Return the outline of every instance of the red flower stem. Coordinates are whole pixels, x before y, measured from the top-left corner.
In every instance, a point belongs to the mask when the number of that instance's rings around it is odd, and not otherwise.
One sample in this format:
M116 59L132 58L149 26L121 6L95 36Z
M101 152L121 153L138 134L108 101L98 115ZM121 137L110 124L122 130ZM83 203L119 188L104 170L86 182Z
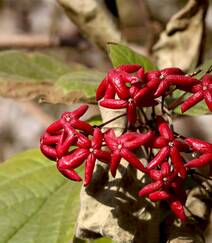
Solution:
M140 109L143 116L146 124L148 124L149 121L142 107L141 109Z
M167 106L165 104L163 107L164 113L168 115L168 116L172 118L171 114ZM162 100L159 98L156 99L156 100L158 103L162 105Z
M156 114L155 110L155 106L152 106L152 112L151 116L153 120L155 120Z
M189 74L184 75L186 76L190 76L191 77L195 76L204 70L200 69L197 69L199 70L193 72Z
M181 105L184 101L184 97L187 93L188 92L184 92L179 98L178 96L178 99L171 103L168 107L169 110L174 110L177 106Z
M182 135L181 135L174 131L175 132L173 132L176 137L184 140L185 139L187 138L185 137Z
M162 114L165 114L166 113L164 109L165 96L163 94L162 98L161 107Z
M105 126L106 125L107 125L112 122L122 117L127 115L127 113L123 113L123 114L117 116L109 120L104 123L102 123L102 124L97 126L95 125L92 127L97 128L101 128Z
M169 91L164 95L165 97L171 95L172 95L173 92L176 91L177 87L175 86L174 88Z

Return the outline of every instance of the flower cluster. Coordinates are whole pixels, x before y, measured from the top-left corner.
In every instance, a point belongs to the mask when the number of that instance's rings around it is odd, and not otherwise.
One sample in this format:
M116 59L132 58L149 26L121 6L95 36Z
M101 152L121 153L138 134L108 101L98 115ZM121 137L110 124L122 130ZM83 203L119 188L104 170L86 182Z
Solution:
M76 173L75 169L85 163L85 174L84 185L86 186L91 182L95 164L97 160L108 164L109 170L114 178L122 158L136 169L142 171L146 176L150 178L151 182L139 190L138 195L147 197L154 202L162 200L166 201L176 216L182 220L186 220L186 215L184 211L184 205L187 197L186 192L183 186L188 177L191 169L208 165L212 166L212 144L195 138L186 138L176 133L167 121L164 115L155 115L155 106L159 104L163 107L166 106L164 99L171 94L170 90L182 90L193 94L187 100L183 101L181 108L183 112L204 99L210 111L212 111L212 76L208 74L199 80L183 73L181 69L173 67L160 70L145 72L144 68L136 64L127 64L110 70L99 86L96 93L96 98L100 106L106 107L110 109L125 109L128 122L125 132L119 136L116 135L114 129L100 130L105 125L93 126L80 119L88 109L88 105L84 104L77 109L71 112L66 112L62 114L61 118L49 126L41 138L40 147L43 154L52 160L56 161L58 170L69 179L77 181L81 181L81 177ZM137 157L136 152L138 148L143 148L148 163L145 164ZM150 118L145 114L143 107L150 107L152 114ZM184 153L195 153L195 158L191 160L185 158Z

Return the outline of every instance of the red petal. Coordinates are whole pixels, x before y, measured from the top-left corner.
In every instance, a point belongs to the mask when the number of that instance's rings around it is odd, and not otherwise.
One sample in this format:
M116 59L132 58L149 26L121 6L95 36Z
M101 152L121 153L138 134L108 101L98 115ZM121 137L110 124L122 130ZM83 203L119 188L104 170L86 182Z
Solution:
M57 157L60 158L68 153L70 146L74 144L74 143L77 139L78 138L74 135L76 134L69 134L67 138L64 141L64 135L62 135L60 140L56 147Z
M113 129L109 129L104 135L104 139L108 147L113 151L117 149L118 144L118 140L115 135L115 133Z
M126 143L127 142L135 139L138 138L139 134L135 132L128 132L126 133L125 133L119 137L120 142L122 143Z
M164 147L161 149L160 150L149 164L148 164L147 168L148 170L152 169L156 167L166 160L166 159L169 154L170 150L168 146L167 146L165 147Z
M141 146L142 145L146 144L148 142L154 137L154 133L151 131L148 132L144 134L141 134L137 135L137 136L134 140L130 141L126 141L124 144L125 147L130 150L133 150Z
M150 178L156 181L158 180L162 180L163 176L161 172L161 171L153 169L154 170L150 170L149 173Z
M199 80L198 80L194 78L189 76L179 75L168 75L166 78L166 80L170 82L175 85L179 85L186 86L195 85L193 84L199 83Z
M155 79L159 79L161 74L161 72L157 70L152 70L154 71L148 71L145 76L147 77L145 78L149 81Z
M96 150L95 149L94 154L96 157L98 159L103 162L109 163L111 160L111 153L106 151L100 150Z
M178 148L177 149L181 152L185 152L186 153L191 152L189 145L184 142L185 141L180 141L175 139L173 142L174 142L174 146Z
M58 143L60 139L61 135L51 135L46 132L45 132L41 139L42 141L43 139L43 143L47 145L53 145Z
M127 110L127 115L129 124L133 124L131 125L135 124L137 116L136 111L136 107L134 103L132 102L131 104L131 101L128 105Z
M115 97L115 91L111 84L108 84L104 97L104 99L114 99Z
M91 125L84 121L79 120L74 118L75 119L72 119L70 123L75 129L83 131L88 134L92 134L93 132L93 127Z
M148 195L148 197L151 201L155 202L161 200L168 200L170 198L170 194L165 191L155 191L157 192L153 192Z
M169 141L162 136L156 137L155 135L152 140L148 143L148 146L152 148L161 148L167 146Z
M172 140L174 139L174 135L168 124L161 116L157 116L156 121L158 130L161 136L162 136L166 139L168 140Z
M142 80L140 81L144 81L145 75L144 68L142 67L138 70L137 75L137 77L140 79Z
M143 100L147 97L150 92L150 89L147 87L142 88L135 96L134 99L137 105L142 103Z
M101 106L112 109L118 109L127 108L128 104L128 102L124 100L107 99L104 100L100 102L100 106Z
M64 156L60 159L58 161L58 168L61 170L67 169L71 168L74 169L80 166L84 161L87 157L89 153L88 150L80 148L74 150L68 155Z
M199 157L198 159L194 159L186 163L185 166L189 168L196 168L204 166L208 164L212 164L212 153L207 153L209 154L204 154Z
M183 161L179 152L177 148L175 146L170 148L170 154L173 165L176 171L178 171L178 172L182 178L185 178L187 174Z
M95 149L100 149L102 145L103 135L100 129L99 128L95 128L94 130L93 137L91 144L91 146Z
M209 143L196 138L188 138L186 139L185 140L185 141L194 151L202 153L212 153L212 144Z
M164 94L165 94L166 91L170 85L170 82L165 79L166 80L161 81L157 89L154 94L154 97L158 97Z
M139 192L139 196L145 196L151 193L160 189L161 189L162 185L163 187L163 182L161 181L157 181L152 183L151 183L143 187Z
M56 149L49 146L41 143L40 146L41 151L45 156L51 160L54 160L55 161L57 157Z
M58 167L58 169L63 175L69 179L73 180L74 181L81 181L82 179L81 178L74 170L70 169L60 170Z
M90 155L89 153L87 160L86 158L85 171L85 179L84 186L87 186L90 182L92 178L94 168L96 159L93 153L91 153Z
M107 77L105 77L101 82L97 89L96 94L96 99L97 101L101 99L105 94L106 88L107 90L108 82Z
M83 105L79 105L81 106L75 110L71 112L73 118L78 118L76 119L80 118L83 114L84 115L87 110L89 106L86 104L81 104Z
M184 208L182 204L179 200L178 200L173 199L169 201L169 204L171 209L175 214L175 215L183 221L187 220L187 216L185 215Z
M161 167L161 171L163 175L164 177L165 175L165 177L170 175L171 171L171 170L170 166L168 162L163 162L165 163L162 163Z
M204 98L203 91L200 91L196 93L189 97L181 106L181 111L184 112L186 111L193 106L199 102Z
M212 77L209 73L208 75L205 75L202 80L202 82L203 86L207 86L212 83Z
M122 148L120 152L122 157L126 160L134 167L143 172L146 172L146 169L139 159L131 152L129 150Z
M56 121L49 126L46 131L51 134L55 134L53 133L58 132L59 129L60 131L63 127L61 120L58 120Z
M121 158L121 156L119 152L120 151L115 151L112 155L111 157L110 170L113 177L115 177L116 173L116 171L120 162Z
M125 85L124 81L123 81L118 73L118 72L112 70L112 71L109 72L108 76L108 80L110 83L114 88L117 93L117 95L120 97L118 98L124 99L128 99L129 97L129 93L128 89Z
M161 74L166 75L166 76L169 75L183 75L184 74L182 70L179 68L173 67L169 67L171 68L166 68L162 70L161 69Z
M116 69L119 70L124 71L128 73L133 73L139 70L141 67L139 64L124 64L120 66Z
M205 90L204 93L204 98L207 105L210 111L212 112L212 92L208 90Z

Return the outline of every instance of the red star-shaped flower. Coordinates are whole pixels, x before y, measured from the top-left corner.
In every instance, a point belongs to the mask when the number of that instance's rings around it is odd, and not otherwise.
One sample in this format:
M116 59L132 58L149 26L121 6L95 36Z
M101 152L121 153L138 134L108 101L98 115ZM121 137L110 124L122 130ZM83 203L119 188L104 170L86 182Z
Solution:
M212 144L209 143L201 140L199 139L192 138L189 138L185 139L185 141L192 149L194 151L198 153L199 153L203 154L201 155L197 158L187 162L185 165L186 167L191 168L195 168L204 166L210 164L208 165L212 166Z
M41 150L45 156L46 155L49 159L55 160L65 154L61 151L65 150L61 148L61 143L64 139L65 138L68 131L65 128L68 123L72 128L78 129L76 130L82 131L86 134L92 134L93 130L93 127L89 124L79 119L87 110L88 109L88 105L83 103L80 107L75 110L71 112L64 112L61 116L61 118L50 125L46 130L40 141L40 146ZM69 135L67 139L66 138L67 147L71 145L74 141L75 140L74 135L74 133L68 133Z
M187 152L189 149L188 145L187 145L183 142L175 138L173 133L168 124L161 116L156 117L157 129L160 135L160 143L157 144L159 148L159 146L161 142L161 147L159 151L153 159L149 163L147 167L147 169L151 170L151 169L155 168L168 158L170 155L172 163L175 169L183 178L186 177L186 170L184 166L183 160L181 157L180 152Z
M134 167L141 171L146 172L146 170L144 166L132 151L148 142L153 137L153 133L154 132L150 131L144 134L139 134L131 132L129 132L125 134L118 137L117 138L113 129L110 129L105 133L104 138L107 145L110 149L112 151L111 158L110 169L111 173L115 178L116 171L121 159L122 158L123 158L127 161Z
M95 128L93 134L93 136L92 141L85 137L82 137L82 134L79 133L75 131L75 132L77 139L76 143L73 145L77 146L77 148L72 150L66 155L60 158L57 162L57 166L59 171L65 176L72 180L76 180L78 181L82 179L76 174L77 173L73 170L78 167L85 161L85 180L84 185L86 186L90 183L92 176L96 160L97 159L103 162L105 162L109 163L111 158L110 153L101 149L103 140L103 135L99 128Z

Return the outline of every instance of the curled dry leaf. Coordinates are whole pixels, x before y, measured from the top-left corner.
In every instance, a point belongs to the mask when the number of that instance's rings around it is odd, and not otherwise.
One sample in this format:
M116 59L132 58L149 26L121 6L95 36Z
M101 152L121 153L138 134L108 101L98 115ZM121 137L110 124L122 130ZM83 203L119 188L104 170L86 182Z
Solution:
M204 33L205 17L206 11L208 7L208 0L189 0L187 5L171 18L167 25L165 30L162 32L158 41L153 48L153 53L157 61L157 63L160 68L164 68L170 66L178 66L184 70L188 70L189 68L194 67L198 64L200 58Z

